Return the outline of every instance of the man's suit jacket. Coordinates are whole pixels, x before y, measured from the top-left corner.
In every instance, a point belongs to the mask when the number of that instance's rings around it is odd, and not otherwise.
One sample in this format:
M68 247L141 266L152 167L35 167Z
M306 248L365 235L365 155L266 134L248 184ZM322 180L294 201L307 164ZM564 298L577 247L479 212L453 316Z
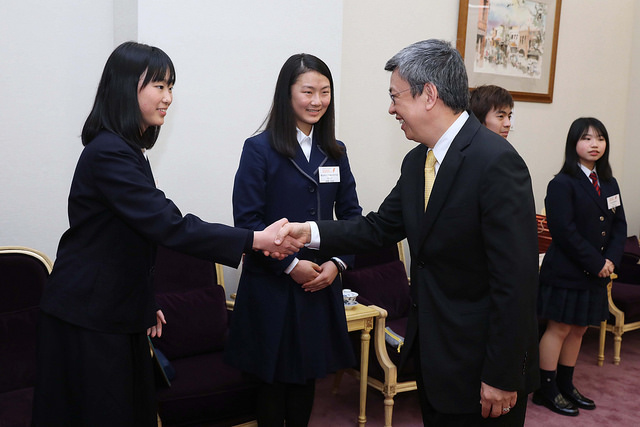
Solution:
M437 411L448 413L472 413L480 410L480 381L503 390L530 392L539 384L536 306L538 271L537 236L534 203L529 172L523 160L506 140L487 129L471 114L453 141L438 171L426 212L423 208L424 169L427 147L421 144L408 153L403 162L399 181L377 211L358 220L319 223L321 250L362 251L381 247L407 237L411 255L411 292L413 303L403 349L404 360L419 339L419 358L428 399Z
M614 178L607 181L600 179L601 196L597 194L589 178L576 167L576 177L560 172L548 185L545 201L547 218L552 241L544 258L540 273L540 283L545 285L576 289L586 289L606 286L610 278L599 278L598 274L604 265L607 258L616 265L620 265L627 233L626 220L622 204L614 209L608 207L606 198L621 194L618 185Z
M103 131L84 148L77 165L70 192L68 210L70 227L61 238L54 267L42 299L42 310L70 323L98 331L120 333L138 333L155 324L156 305L151 287L155 250L158 244L186 253L232 266L238 266L245 247L251 240L252 232L219 224L209 224L190 214L183 216L177 207L155 185L150 167L142 152L111 132Z

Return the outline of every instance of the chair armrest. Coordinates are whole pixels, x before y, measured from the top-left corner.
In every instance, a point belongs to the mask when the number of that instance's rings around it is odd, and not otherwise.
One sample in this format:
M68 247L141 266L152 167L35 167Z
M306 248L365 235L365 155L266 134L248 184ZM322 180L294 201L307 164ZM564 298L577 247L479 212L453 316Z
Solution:
M232 300L226 300L226 308L232 312L235 306L235 302L237 295L237 293L233 293L230 295L230 299Z
M616 320L615 325L616 326L624 325L624 313L617 307L613 301L612 296L612 292L613 280L618 277L615 273L611 275L611 279L607 285L607 296L608 300L609 312L614 316Z
M388 354L385 337L387 311L375 305L371 305L368 307L376 309L379 313L378 317L376 318L374 330L374 346L377 359L383 371L384 371L387 384L395 386L397 383L397 366L393 363Z

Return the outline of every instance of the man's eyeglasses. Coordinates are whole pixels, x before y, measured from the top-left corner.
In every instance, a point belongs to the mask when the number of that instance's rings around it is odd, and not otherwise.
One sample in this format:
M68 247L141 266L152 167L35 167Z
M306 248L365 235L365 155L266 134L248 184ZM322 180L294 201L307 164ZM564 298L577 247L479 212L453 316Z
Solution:
M396 103L396 97L404 92L408 91L416 87L420 87L418 86L412 86L407 89L394 93L389 92L389 94L392 104L395 105Z

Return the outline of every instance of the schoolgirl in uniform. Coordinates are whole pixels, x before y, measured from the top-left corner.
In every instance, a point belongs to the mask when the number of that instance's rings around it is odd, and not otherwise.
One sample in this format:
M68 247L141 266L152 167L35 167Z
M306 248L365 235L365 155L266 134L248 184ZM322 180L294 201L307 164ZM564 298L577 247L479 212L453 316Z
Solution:
M339 273L352 261L350 256L326 256L312 250L303 249L297 254L276 262L257 253L247 255L244 260L226 355L226 361L258 379L262 385L258 398L258 422L261 427L277 426L298 427L308 425L314 398L315 379L342 368L353 366L354 358L348 337ZM233 194L234 219L236 226L260 231L275 217L285 217L290 221L346 219L362 215L344 143L335 139L333 84L331 73L325 63L313 55L299 54L290 57L282 67L277 81L272 107L263 132L246 140L235 179Z
M534 393L533 402L560 414L572 416L578 415L580 409L594 410L596 404L578 390L573 383L573 374L584 334L589 325L598 325L609 317L606 287L611 274L621 260L627 228L619 187L609 164L610 141L606 128L598 119L586 117L575 120L569 129L565 150L565 160L561 170L548 185L545 206L552 242L541 265L538 310L539 316L549 322L540 342L541 389Z
M191 214L183 215L175 204L156 188L152 172L144 152L154 146L173 97L172 90L175 80L175 71L171 59L159 48L134 42L124 42L113 51L106 63L92 109L82 130L83 150L76 167L68 200L69 228L61 238L54 267L44 291L38 323L37 374L34 396L32 426L82 427L87 426L149 427L158 425L152 361L146 335L160 336L165 319L155 300L152 284L152 274L157 245L236 267L244 253L253 249L292 254L292 249L273 245L275 234L286 220L263 231L246 230L205 222Z

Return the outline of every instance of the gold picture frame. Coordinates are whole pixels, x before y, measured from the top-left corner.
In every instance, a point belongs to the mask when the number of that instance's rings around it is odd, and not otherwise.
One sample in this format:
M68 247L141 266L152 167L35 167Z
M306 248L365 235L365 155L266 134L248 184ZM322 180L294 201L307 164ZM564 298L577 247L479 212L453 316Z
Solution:
M490 84L500 86L508 90L516 101L551 103L553 99L553 93L561 4L561 0L460 0L457 42L457 48L463 57L469 78L469 85L471 89L481 85Z

